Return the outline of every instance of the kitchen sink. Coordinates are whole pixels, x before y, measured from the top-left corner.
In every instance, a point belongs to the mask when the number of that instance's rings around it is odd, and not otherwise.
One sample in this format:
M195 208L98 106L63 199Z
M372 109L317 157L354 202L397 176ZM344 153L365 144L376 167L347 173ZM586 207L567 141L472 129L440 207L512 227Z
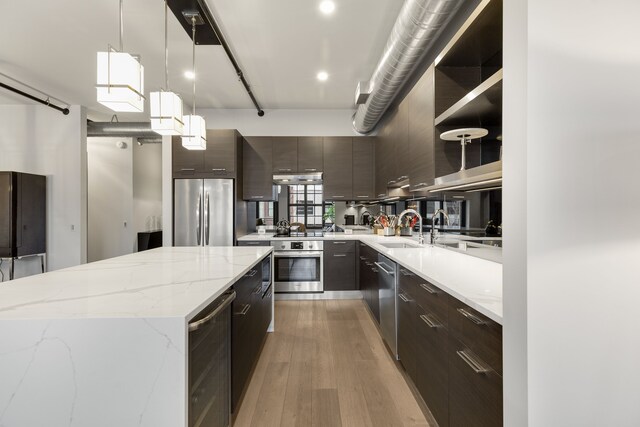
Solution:
M390 249L410 248L414 248L416 249L421 247L417 245L409 243L380 243L380 245Z

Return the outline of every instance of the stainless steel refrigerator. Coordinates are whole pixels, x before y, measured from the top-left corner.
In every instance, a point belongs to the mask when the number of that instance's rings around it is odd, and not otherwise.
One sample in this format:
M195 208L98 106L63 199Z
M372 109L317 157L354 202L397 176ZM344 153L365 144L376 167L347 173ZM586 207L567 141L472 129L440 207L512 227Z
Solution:
M230 179L174 179L174 246L233 246L234 234L234 182Z

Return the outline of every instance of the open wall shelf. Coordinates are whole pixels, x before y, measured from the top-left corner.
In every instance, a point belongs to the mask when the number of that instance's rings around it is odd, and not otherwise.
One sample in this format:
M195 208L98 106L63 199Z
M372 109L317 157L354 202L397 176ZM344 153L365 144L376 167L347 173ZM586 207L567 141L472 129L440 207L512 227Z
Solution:
M493 75L484 81L441 114L435 118L435 126L449 126L472 127L480 126L484 127L491 126L500 126L502 122L502 81L503 75L502 68Z

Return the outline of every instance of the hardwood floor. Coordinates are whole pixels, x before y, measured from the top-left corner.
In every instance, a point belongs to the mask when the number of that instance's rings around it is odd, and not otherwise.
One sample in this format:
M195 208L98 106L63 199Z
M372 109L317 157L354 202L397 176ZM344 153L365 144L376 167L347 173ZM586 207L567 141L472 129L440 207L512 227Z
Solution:
M269 334L233 426L429 426L415 398L386 348L362 300L323 300L319 301L275 301L276 332Z

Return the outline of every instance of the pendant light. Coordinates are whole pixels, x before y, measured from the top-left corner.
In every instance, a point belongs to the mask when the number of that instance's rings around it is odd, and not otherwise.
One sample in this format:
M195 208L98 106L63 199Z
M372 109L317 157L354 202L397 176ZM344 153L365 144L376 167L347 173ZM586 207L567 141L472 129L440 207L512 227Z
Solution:
M204 118L195 114L196 110L196 75L195 56L196 34L196 15L191 16L193 42L192 47L192 71L194 76L193 85L192 114L184 117L184 132L182 138L182 146L190 150L206 150L206 127Z
M116 112L143 112L145 99L143 83L144 77L144 67L139 63L139 58L123 51L123 0L119 1L119 50L116 50L109 44L107 52L97 52L97 101Z
M165 8L164 12L165 38L165 87L159 91L150 93L150 112L151 126L152 130L161 135L182 135L184 130L183 113L183 102L179 95L169 90L168 77L168 29L167 22L168 10L167 1L165 0L164 4Z

